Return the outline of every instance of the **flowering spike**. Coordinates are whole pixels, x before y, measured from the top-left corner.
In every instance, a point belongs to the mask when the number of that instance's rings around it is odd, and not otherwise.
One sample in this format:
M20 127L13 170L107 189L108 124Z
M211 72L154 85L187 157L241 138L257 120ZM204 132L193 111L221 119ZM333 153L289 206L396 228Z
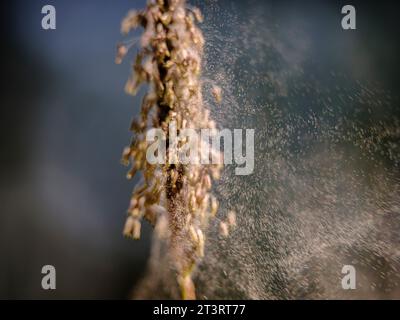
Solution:
M178 131L185 128L202 129L215 129L215 123L210 119L208 110L204 108L200 76L204 40L201 32L196 25L196 21L202 21L200 10L186 7L185 0L155 0L149 2L143 12L131 11L122 22L121 30L125 35L138 26L142 26L144 31L139 42L141 46L133 67L133 73L125 88L128 93L135 94L142 83L148 84L148 91L143 100L139 117L132 122L131 129L134 135L133 144L123 152L123 164L132 163L132 168L127 175L130 179L138 169L143 175L143 184L136 188L132 196L124 231L125 235L135 238L140 238L140 218L144 217L154 225L158 235L168 241L170 255L178 275L178 279L183 299L195 299L195 288L192 278L192 273L197 264L204 255L205 230L209 219L218 211L218 202L210 193L213 178L219 177L221 166L173 163L174 158L168 152L164 164L150 164L146 159L147 146L146 133L149 129L161 129L167 138L169 125L174 121ZM117 50L117 60L119 64L127 52L127 47L120 45ZM220 90L214 88L212 94L220 101ZM211 197L211 210L208 209Z

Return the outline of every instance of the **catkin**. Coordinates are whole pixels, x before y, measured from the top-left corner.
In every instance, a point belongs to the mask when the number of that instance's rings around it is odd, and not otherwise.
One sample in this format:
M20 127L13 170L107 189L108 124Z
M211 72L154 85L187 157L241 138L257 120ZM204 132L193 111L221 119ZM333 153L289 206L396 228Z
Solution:
M154 225L157 233L164 237L168 234L169 251L177 273L177 280L181 289L182 299L195 299L195 289L192 278L192 273L200 259L204 256L205 232L210 217L215 216L218 206L216 198L211 195L212 180L219 177L221 164L174 164L167 151L165 164L151 164L145 160L147 147L146 131L152 128L161 128L168 138L168 129L171 122L175 123L178 131L185 128L204 129L215 129L215 122L209 119L209 111L205 109L202 98L201 69L204 40L201 31L195 24L202 21L200 10L187 6L184 0L149 0L145 9L140 11L130 11L122 23L121 30L124 35L139 26L145 28L140 39L140 48L133 65L133 72L124 89L131 94L136 94L141 83L147 84L147 91L143 98L139 117L132 122L133 139L130 145L124 149L121 163L132 166L126 177L131 178L138 172L143 173L143 183L136 186L131 198L124 234L137 239L140 235L140 219L144 218ZM118 45L116 62L120 63L129 50L125 45ZM212 93L219 104L221 98L221 90L215 87Z

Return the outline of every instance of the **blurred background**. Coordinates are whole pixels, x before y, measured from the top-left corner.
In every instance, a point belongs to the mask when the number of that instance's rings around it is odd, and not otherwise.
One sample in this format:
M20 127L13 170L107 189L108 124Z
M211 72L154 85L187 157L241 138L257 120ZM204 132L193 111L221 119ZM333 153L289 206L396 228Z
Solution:
M231 279L240 279L247 270L251 277L239 285L230 283L231 293L219 290L227 283L212 279L217 289L201 297L277 298L315 297L316 285L308 280L306 293L298 289L289 290L288 279L293 279L282 262L287 256L264 246L270 239L280 240L277 245L289 250L290 243L302 241L289 236L297 232L289 217L292 211L303 212L302 221L315 220L316 214L306 214L303 209L312 207L292 194L281 195L260 192L265 184L275 191L288 184L300 194L312 194L292 183L298 179L290 175L289 164L304 169L303 161L313 167L303 175L330 170L303 154L300 149L314 153L316 149L310 148L310 141L319 141L318 150L325 148L337 155L331 146L340 144L351 156L343 154L334 165L356 154L351 150L370 137L364 158L354 166L388 181L379 194L392 195L389 200L379 198L366 215L356 215L368 222L376 207L390 211L390 221L368 231L363 243L381 238L383 233L390 238L381 249L385 254L379 259L379 251L362 253L380 270L398 270L399 262L399 115L399 38L398 5L395 1L248 1L205 1L190 2L201 8L205 17L202 27L207 41L204 76L222 86L226 98L223 106L212 112L221 126L259 128L256 154L282 156L287 162L285 182L268 174L285 170L271 165L276 158L256 158L256 173L245 180L222 180L218 190L219 198L235 207L244 231L254 236L234 235L230 243L223 242L226 253L239 258L228 259L229 267L212 249L198 280L207 283L204 275L215 267L215 277L231 268L241 270L242 274L234 274ZM114 63L117 42L121 41L120 22L129 10L143 8L146 1L130 0L109 1L105 0L11 0L1 2L2 58L0 201L0 299L89 299L128 298L138 281L143 278L150 253L151 229L146 223L139 243L124 239L121 233L130 194L135 182L125 180L126 169L119 162L123 148L130 140L129 125L132 117L137 113L140 99L127 96L123 89L130 72L131 54L121 66ZM363 208L370 194L360 192L343 176L344 189L339 185L325 193L336 196L323 201L339 201L337 195L354 192L350 208ZM377 278L375 292L380 290L383 295L366 292L364 297L400 298L396 274ZM352 3L357 9L357 31L344 31L341 27L341 7ZM41 267L46 264L55 265L57 272L57 290L47 291L41 289ZM55 5L57 15L57 29L46 31L41 28L41 8L47 4ZM279 237L272 231L260 233L261 224L256 220L265 216L268 208L273 220L279 214L289 220L275 223ZM243 262L248 254L266 258L265 251L280 259L257 259L264 264L261 271L255 271L257 264L249 265ZM266 146L264 138L283 134L273 130L278 125L292 135ZM292 263L309 269L325 265L315 260L314 250L307 263L292 259ZM341 225L328 229L321 223L323 229L314 229L315 233L337 235ZM266 196L283 200L277 212ZM250 250L244 245L238 251L226 249L235 247L235 240L258 249ZM376 136L367 129L378 122L383 126ZM346 220L345 224L352 230L357 223ZM307 123L312 116L325 122ZM368 183L359 182L356 187L370 188ZM312 189L324 191L325 182ZM335 246L332 235L325 240ZM288 276L284 279L277 275L281 271ZM295 160L284 155L298 154ZM222 211L230 209L228 205L223 205ZM288 228L279 230L280 223Z

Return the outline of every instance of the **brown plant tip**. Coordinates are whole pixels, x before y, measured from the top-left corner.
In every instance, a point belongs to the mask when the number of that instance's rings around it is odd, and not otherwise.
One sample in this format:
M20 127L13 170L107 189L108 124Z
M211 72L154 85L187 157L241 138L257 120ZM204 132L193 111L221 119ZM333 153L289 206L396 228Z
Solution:
M234 211L230 211L229 213L228 211L227 220L228 223L230 228L235 228L237 226L236 217L236 213Z
M115 59L115 63L117 64L121 64L123 59L127 53L128 52L128 48L124 45L123 44L119 44L117 47L117 54Z
M212 91L212 93L216 102L219 104L222 102L222 90L221 88L217 86L213 86Z
M221 220L219 227L219 231L221 236L226 237L230 234L229 233L228 224L226 222L222 221Z

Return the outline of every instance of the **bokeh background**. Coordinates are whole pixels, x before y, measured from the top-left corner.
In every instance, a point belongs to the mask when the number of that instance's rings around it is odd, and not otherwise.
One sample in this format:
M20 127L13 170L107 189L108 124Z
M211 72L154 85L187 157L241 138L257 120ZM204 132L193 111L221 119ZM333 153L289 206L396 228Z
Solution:
M124 239L121 234L129 197L135 182L125 180L126 169L119 162L121 152L130 139L129 124L138 109L139 99L125 95L123 88L130 72L129 59L121 65L114 65L115 47L122 38L119 32L120 22L129 9L143 7L146 1L128 0L109 1L105 0L11 0L1 2L2 46L1 143L0 194L0 299L128 298L133 287L144 276L150 252L151 228L145 224L140 243ZM400 49L398 40L400 29L397 17L399 6L395 1L348 1L357 8L357 31L343 31L340 24L343 1L205 1L194 2L205 14L204 32L214 43L206 49L207 76L212 76L214 60L220 69L225 65L235 83L232 89L234 96L249 95L249 100L266 108L273 102L292 105L300 115L312 104L319 105L308 93L296 92L295 99L291 94L290 78L295 74L297 80L313 82L316 78L322 88L332 91L324 97L332 97L338 84L348 88L351 96L352 85L361 83L379 92L370 99L381 99L387 107L385 117L395 119L399 118L398 97L400 86L398 78ZM55 265L57 272L57 291L41 290L41 267L47 264ZM57 12L57 29L52 31L41 30L41 7L47 4L55 5ZM393 140L395 156L386 164L398 175L398 135ZM249 118L232 119L236 126L248 126L260 116L248 113ZM216 117L224 123L233 109L218 110ZM276 70L277 54L290 68ZM267 75L261 79L247 75L253 70ZM314 91L312 84L301 89ZM237 297L266 297L256 294ZM235 26L248 26L247 32ZM250 47L242 47L248 38ZM272 46L262 46L264 40ZM397 210L394 222L399 222ZM345 106L339 95L338 103ZM400 244L395 238L392 246ZM304 71L299 77L299 67ZM266 54L260 57L260 50Z

